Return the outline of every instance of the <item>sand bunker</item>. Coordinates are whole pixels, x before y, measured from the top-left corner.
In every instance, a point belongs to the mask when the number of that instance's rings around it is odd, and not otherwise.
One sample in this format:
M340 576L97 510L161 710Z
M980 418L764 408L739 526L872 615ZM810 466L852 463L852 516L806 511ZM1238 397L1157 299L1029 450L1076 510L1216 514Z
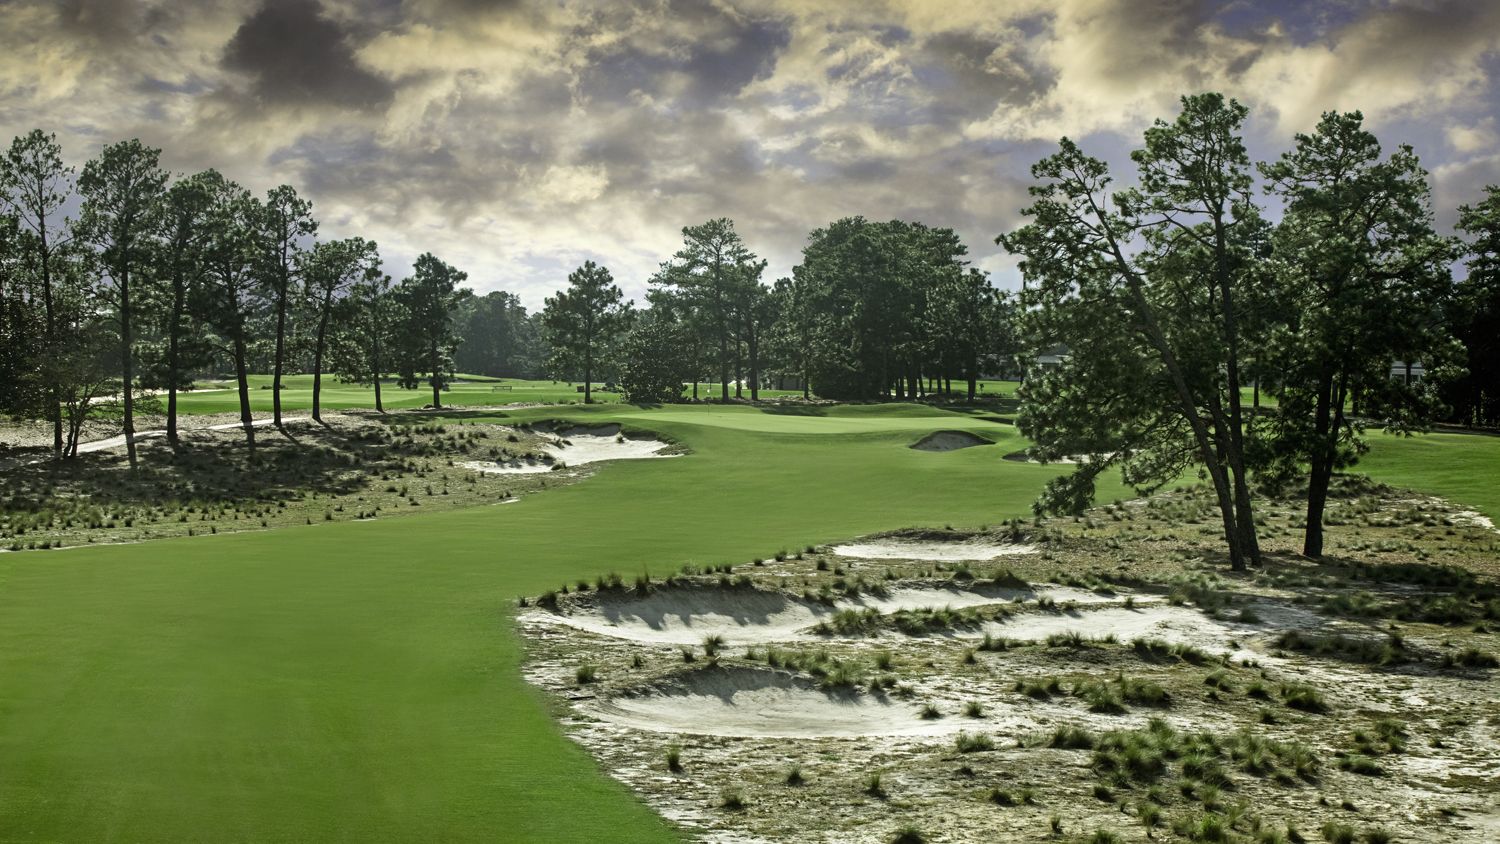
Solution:
M560 624L614 638L648 643L694 645L710 635L722 635L731 647L804 638L800 633L835 612L833 608L796 599L780 593L751 589L709 589L662 589L643 597L603 598L599 607L565 616L541 611L528 614L525 619Z
M995 559L1004 556L1035 553L1033 546L985 541L929 541L888 538L832 546L831 551L840 556L868 559L954 562L959 561L982 561Z
M913 449L932 452L947 452L976 446L993 445L993 441L970 432L953 430L944 430L931 433L923 437L909 447Z
M623 697L579 707L582 711L605 721L635 729L720 736L809 738L871 736L875 735L942 736L977 727L973 722L958 718L924 720L913 703L859 693L823 692L806 680L784 672L737 668L713 668L684 674L673 683L635 697Z
M819 639L813 628L840 609L873 609L883 614L922 609L957 609L1031 601L1046 596L1060 604L1070 602L1081 605L1107 603L1120 600L1119 596L1104 596L1081 589L1059 586L1040 586L1033 590L977 584L971 587L900 588L883 595L867 594L840 600L832 607L778 592L753 589L722 589L718 588L660 589L642 598L633 595L601 597L599 606L578 608L566 615L538 609L522 616L525 622L560 625L617 639L654 644L699 645L709 634L722 636L730 647Z
M659 453L670 444L656 439L636 439L618 436L618 426L601 426L590 430L604 430L613 429L615 433L559 433L564 439L564 444L548 444L542 448L554 461L515 459L500 461L466 461L460 464L466 468L487 473L520 474L552 471L557 462L570 467L606 461L676 457L681 455Z
M1230 642L1264 632L1263 624L1250 624L1213 618L1196 609L1166 605L1153 605L1141 608L1109 607L1080 611L1053 613L1029 613L985 625L984 632L1013 639L1028 640L1043 640L1052 635L1076 632L1090 638L1101 638L1111 634L1124 643L1136 638L1159 639L1215 651L1232 650L1238 656L1245 652ZM1315 612L1279 606L1276 629L1291 628L1308 629L1320 626L1325 620ZM1264 617L1271 608L1267 605L1255 608Z

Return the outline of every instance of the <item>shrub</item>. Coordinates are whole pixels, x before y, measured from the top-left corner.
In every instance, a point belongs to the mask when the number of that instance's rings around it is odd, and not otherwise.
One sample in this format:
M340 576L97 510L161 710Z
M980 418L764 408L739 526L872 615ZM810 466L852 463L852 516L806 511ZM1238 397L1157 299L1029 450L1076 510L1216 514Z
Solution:
M595 665L586 663L578 667L575 673L575 677L578 684L582 685L594 683L597 679L597 668Z

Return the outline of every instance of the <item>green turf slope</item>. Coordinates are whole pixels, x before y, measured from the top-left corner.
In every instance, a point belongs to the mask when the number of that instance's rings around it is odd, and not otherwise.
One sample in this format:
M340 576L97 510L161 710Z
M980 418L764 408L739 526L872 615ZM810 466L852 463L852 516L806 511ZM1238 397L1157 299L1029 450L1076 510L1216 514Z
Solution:
M1023 513L1051 469L998 459L1021 444L1010 427L910 406L834 410L821 417L677 408L653 413L618 407L571 408L574 415L656 428L695 449L689 457L607 464L591 479L511 504L411 517L77 550L0 555L0 841L670 841L669 829L558 732L539 697L520 678L521 643L508 626L514 597L608 570L665 572L686 561L740 561L786 548L914 523L980 524ZM946 454L907 449L923 431L955 427L980 430L1000 443ZM537 408L535 419L570 412Z

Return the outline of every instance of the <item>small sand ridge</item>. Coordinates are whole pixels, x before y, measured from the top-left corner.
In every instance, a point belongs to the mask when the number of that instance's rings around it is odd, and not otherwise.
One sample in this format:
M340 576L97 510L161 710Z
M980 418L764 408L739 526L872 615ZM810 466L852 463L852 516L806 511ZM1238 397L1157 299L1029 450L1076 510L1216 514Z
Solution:
M703 587L659 589L642 597L601 598L599 606L576 609L566 616L538 609L523 615L523 621L574 628L614 639L654 644L697 645L710 635L722 635L731 647L820 639L811 629L840 610L872 609L885 614L906 610L977 607L1031 601L1046 597L1060 604L1070 602L1081 605L1110 603L1121 599L1070 587L1042 585L1031 591L976 584L968 587L897 588L884 595L867 594L839 600L833 606L778 592L755 589ZM1142 597L1138 602L1155 601L1155 597Z
M1036 553L1034 546L978 540L950 541L930 541L895 538L883 538L832 546L832 552L840 556L867 559L951 562L964 561L984 561L1006 556Z
M923 437L909 447L915 450L934 452L948 452L977 446L994 445L994 441L967 431L951 430L942 430L933 432Z
M1012 639L1039 641L1056 634L1077 633L1089 638L1101 638L1112 635L1124 643L1136 638L1159 639L1170 643L1190 645L1213 652L1231 651L1235 657L1260 656L1232 643L1278 629L1314 629L1323 625L1326 619L1313 611L1283 605L1257 604L1256 611L1264 620L1254 624L1210 617L1197 609L1159 604L1131 608L1112 606L1056 612L1019 614L1003 621L986 624L981 632Z
M671 682L632 697L620 697L579 707L583 713L621 726L650 731L722 736L803 738L881 736L949 736L966 729L977 729L973 722L958 718L924 719L914 703L864 693L823 691L807 680L786 672L732 667L703 669L686 673ZM982 725L986 731L997 728L993 720Z
M542 448L554 461L513 459L505 461L464 461L458 465L485 473L512 474L540 473L552 471L555 464L560 463L570 467L606 461L676 457L681 455L659 453L670 445L660 440L622 436L618 425L572 427L555 431L563 443L546 445Z

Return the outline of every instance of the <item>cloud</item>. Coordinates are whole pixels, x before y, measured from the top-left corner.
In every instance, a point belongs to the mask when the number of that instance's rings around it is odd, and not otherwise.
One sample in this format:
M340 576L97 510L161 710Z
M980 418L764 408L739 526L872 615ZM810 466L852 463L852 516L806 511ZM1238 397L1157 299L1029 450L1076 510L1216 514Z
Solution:
M1013 284L1014 265L993 243L993 234L1014 227L1026 202L1027 168L1065 134L1083 139L1091 151L1118 163L1153 118L1172 116L1181 93L1219 89L1251 105L1252 148L1274 156L1325 109L1360 108L1387 147L1413 142L1432 172L1439 220L1452 219L1445 205L1471 200L1475 181L1498 179L1495 74L1500 71L1500 5L1459 0L1352 0L1323 4L1254 3L1244 0L1019 0L998 5L919 0L643 0L627 4L595 0L203 0L13 0L0 3L0 130L16 135L38 125L58 132L70 157L79 164L107 141L139 135L178 173L214 166L258 192L285 181L313 200L326 237L359 235L378 240L393 273L429 249L469 271L476 288L511 290L535 307L585 258L606 263L630 294L639 295L654 268L679 245L681 227L717 216L733 217L753 248L771 261L770 278L789 273L810 230L845 215L916 219L957 229L977 262Z
M349 32L324 14L322 6L315 0L269 0L242 22L224 49L223 67L249 77L251 96L264 105L323 105L360 109L377 108L392 101L394 84L364 68L356 59Z

